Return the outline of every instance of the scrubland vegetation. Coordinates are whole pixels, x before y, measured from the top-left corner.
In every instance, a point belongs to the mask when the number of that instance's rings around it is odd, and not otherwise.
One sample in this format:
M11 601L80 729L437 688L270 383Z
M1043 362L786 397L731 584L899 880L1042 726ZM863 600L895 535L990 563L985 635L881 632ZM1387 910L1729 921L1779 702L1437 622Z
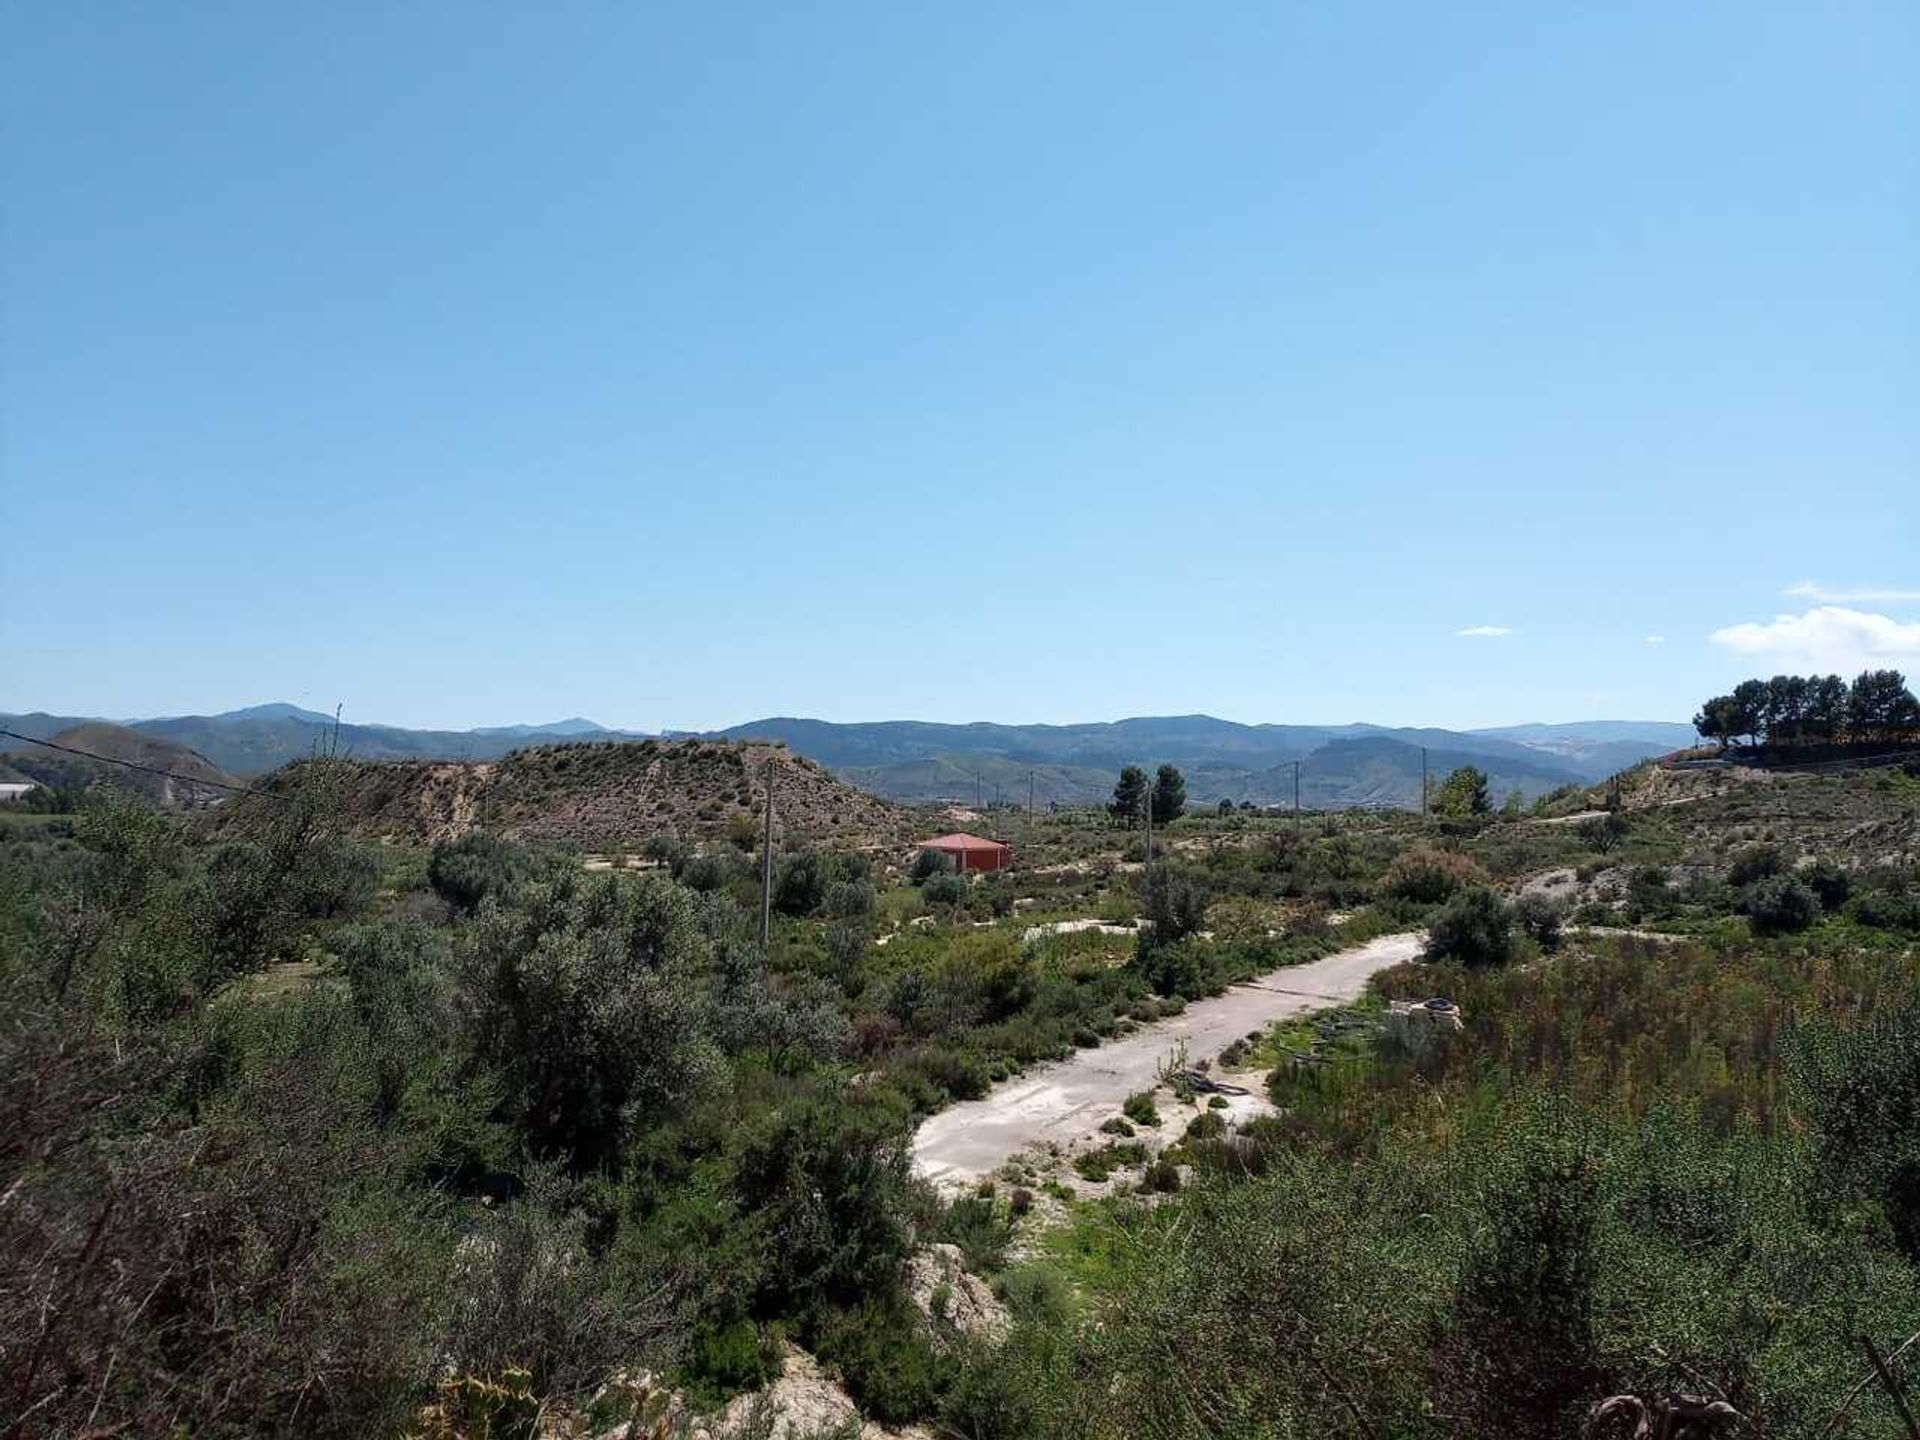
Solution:
M515 1435L604 1432L668 1389L702 1412L774 1378L787 1345L811 1351L871 1417L968 1437L1571 1435L1600 1398L1685 1392L1726 1402L1753 1434L1818 1436L1880 1353L1920 1330L1920 901L1920 780L1898 771L1782 782L1632 809L1643 781L1543 801L1544 819L1496 812L1469 775L1446 778L1444 815L1181 814L1177 775L1129 778L1130 809L1016 821L1017 871L969 880L901 851L821 848L787 831L774 867L772 941L762 951L753 835L658 836L615 870L479 829L430 847L351 839L353 767L321 760L213 824L102 799L0 829L0 1424L24 1434ZM917 1119L1033 1065L1105 1042L1231 984L1394 928L1429 930L1427 961L1385 972L1351 1022L1296 1022L1223 1058L1272 1110L1231 1124L1202 1096L1136 1097L1072 1167L1097 1200L1017 1165L976 1193L942 1199L912 1179L907 1145ZM950 1243L1008 1305L1011 1333L967 1336L912 1292L909 1258ZM1439 994L1459 1004L1463 1029L1410 1032L1377 1022L1385 1002ZM1877 1384L1858 1394L1832 1434L1900 1435L1896 1406ZM1154 808L1154 854L1125 821Z

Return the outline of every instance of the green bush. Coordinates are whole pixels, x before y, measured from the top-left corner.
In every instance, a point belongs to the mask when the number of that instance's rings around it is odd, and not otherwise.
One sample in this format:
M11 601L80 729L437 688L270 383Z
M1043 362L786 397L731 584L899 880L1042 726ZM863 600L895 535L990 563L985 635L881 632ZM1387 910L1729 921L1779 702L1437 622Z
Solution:
M1773 875L1747 885L1740 898L1739 908L1748 918L1756 934L1769 936L1798 933L1809 928L1820 918L1820 904L1813 891L1798 880L1786 875Z
M1108 1179L1114 1170L1145 1163L1149 1153L1144 1145L1134 1142L1110 1143L1099 1149L1082 1153L1075 1158L1074 1167L1083 1178L1093 1182L1099 1182Z
M897 1116L879 1107L817 1097L774 1111L748 1134L737 1157L733 1185L736 1202L762 1248L763 1266L759 1299L765 1313L809 1317L897 1290L907 1250L910 1173L904 1131Z
M699 1332L692 1344L690 1358L682 1370L681 1383L698 1398L710 1404L720 1402L733 1395L763 1387L778 1377L781 1366L781 1351L776 1334L742 1317Z
M713 893L723 890L731 881L735 870L722 855L701 854L688 857L676 875L681 883L700 893Z
M787 916L807 916L820 909L826 897L829 882L827 866L822 856L814 850L805 850L782 858L777 867L771 899L772 907Z
M1488 967L1508 964L1513 954L1512 918L1507 907L1491 889L1479 888L1462 892L1449 902L1431 924L1424 954L1428 960L1450 962L1470 967Z
M1580 822L1576 829L1579 838L1592 849L1604 854L1614 849L1627 836L1629 825L1625 816L1612 811L1591 817Z
M830 916L842 919L864 918L872 914L875 903L875 892L872 884L865 880L844 880L835 882L828 887L824 901L824 910Z
M920 885L937 876L954 874L955 862L948 854L935 850L924 849L918 851L908 870L909 880L916 885Z
M1131 965L1154 992L1163 997L1187 999L1201 998L1221 988L1212 950L1203 941L1191 940L1178 944L1158 944L1143 934Z
M1820 1022L1797 1031L1787 1053L1787 1072L1817 1136L1823 1163L1818 1173L1838 1192L1863 1192L1880 1206L1895 1239L1908 1258L1920 1261L1920 1008L1910 1004L1895 1012L1878 1015L1852 1027Z
M1777 846L1769 844L1757 844L1748 847L1735 856L1729 867L1728 882L1738 888L1782 873L1784 862L1781 852Z
M1420 904L1435 904L1445 901L1465 887L1487 885L1489 878L1484 868L1464 854L1421 846L1410 849L1395 857L1383 878L1382 888L1389 896Z
M886 1423L902 1425L933 1415L951 1378L951 1367L933 1348L916 1309L894 1288L832 1313L819 1329L814 1346L820 1359L840 1372L851 1395L867 1415Z
M1141 938L1143 947L1162 948L1175 946L1204 929L1209 898L1207 890L1193 874L1163 863L1154 863L1147 871L1144 890L1146 926Z
M1189 1140L1202 1140L1218 1138L1226 1133L1227 1125L1223 1117L1217 1111L1209 1110L1196 1115L1189 1123L1185 1132L1185 1138Z
M488 896L503 896L527 873L527 852L511 842L477 830L455 840L434 845L428 867L428 881L433 890L456 911L472 913Z
M1172 1160L1163 1157L1154 1159L1147 1166L1142 1179L1142 1188L1150 1192L1161 1193L1175 1193L1181 1188L1181 1176L1179 1168Z
M1123 1105L1123 1112L1127 1118L1136 1124L1156 1128L1160 1125L1161 1120L1154 1103L1152 1092L1137 1092L1128 1096Z
M1816 896L1823 910L1830 912L1837 912L1848 900L1851 888L1851 878L1847 871L1829 859L1822 859L1800 870L1796 875Z
M1525 895L1514 903L1512 910L1513 921L1522 932L1546 951L1556 950L1563 941L1564 912L1559 904L1541 895Z
M980 1274L989 1273L1005 1266L1007 1248L1013 1239L1010 1218L1001 1215L991 1197L967 1196L955 1200L942 1215L934 1233L937 1240L955 1245L961 1250L967 1269Z
M936 873L926 878L922 886L922 896L929 906L956 906L965 902L968 894L968 882L960 875L948 871Z
M1884 930L1920 930L1920 893L1906 894L1890 890L1876 890L1855 895L1848 912L1860 924Z
M640 1122L667 1118L718 1083L724 1075L710 993L701 976L712 955L687 891L651 875L631 884L606 876L530 885L527 911L490 907L465 929L455 953L475 1052L505 1077L510 1115L537 1154L563 1156L578 1169L589 1169L611 1157Z

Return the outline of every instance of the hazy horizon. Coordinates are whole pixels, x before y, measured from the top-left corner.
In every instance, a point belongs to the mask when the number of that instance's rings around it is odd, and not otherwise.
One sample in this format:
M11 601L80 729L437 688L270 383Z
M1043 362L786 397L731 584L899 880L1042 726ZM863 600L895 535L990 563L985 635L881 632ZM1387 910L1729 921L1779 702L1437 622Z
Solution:
M354 715L343 706L339 718L343 724L454 732L545 725L585 720L608 731L634 733L715 732L772 719L819 721L843 725L921 723L956 726L991 725L1008 727L1098 725L1127 721L1202 717L1247 726L1274 725L1314 729L1366 725L1387 729L1443 729L1459 733L1535 725L1690 725L1691 717L1642 717L1593 714L1557 719L1522 718L1469 726L1446 725L1425 719L1387 720L1364 716L1336 720L1283 717L1244 718L1202 709L1145 714L1086 715L1065 719L1010 718L979 715L956 719L918 715L866 715L830 716L802 714L771 709L712 725L665 724L656 726L625 724L577 711L503 719L485 719L447 723L406 721L378 715ZM259 700L220 706L107 714L45 704L0 704L0 713L78 716L115 723L194 717L217 717L264 706L285 704L331 719L332 711L298 701Z

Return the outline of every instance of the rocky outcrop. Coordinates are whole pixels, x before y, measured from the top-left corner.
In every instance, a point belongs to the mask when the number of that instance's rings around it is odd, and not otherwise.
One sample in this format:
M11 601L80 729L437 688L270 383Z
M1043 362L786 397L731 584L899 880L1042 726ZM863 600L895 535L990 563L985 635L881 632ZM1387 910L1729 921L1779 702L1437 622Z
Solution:
M737 1435L767 1436L769 1440L812 1440L816 1437L858 1434L860 1440L931 1440L931 1433L917 1426L893 1429L862 1419L857 1406L844 1389L823 1371L813 1356L790 1345L785 1352L781 1376L763 1391L734 1398L717 1417L693 1423L687 1440L728 1440Z
M915 1253L908 1263L907 1284L909 1295L928 1322L936 1341L963 1337L995 1343L1004 1340L1011 1326L1008 1312L985 1282L966 1270L959 1248L950 1244L935 1244Z

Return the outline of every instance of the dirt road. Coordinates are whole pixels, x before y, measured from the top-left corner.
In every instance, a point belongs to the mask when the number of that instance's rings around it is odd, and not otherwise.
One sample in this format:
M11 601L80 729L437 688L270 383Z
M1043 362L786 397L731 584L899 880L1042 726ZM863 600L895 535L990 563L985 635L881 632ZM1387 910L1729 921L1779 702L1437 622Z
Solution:
M1153 1088L1161 1063L1184 1040L1191 1060L1214 1057L1230 1043L1279 1019L1356 1000L1374 972L1417 957L1421 935L1395 934L1307 963L1282 969L1216 997L1190 1004L1182 1014L1144 1027L1123 1038L1029 1072L999 1086L979 1100L960 1103L926 1120L914 1138L914 1166L935 1184L960 1185L988 1175L1012 1155L1048 1140L1064 1144L1093 1136L1130 1093Z

